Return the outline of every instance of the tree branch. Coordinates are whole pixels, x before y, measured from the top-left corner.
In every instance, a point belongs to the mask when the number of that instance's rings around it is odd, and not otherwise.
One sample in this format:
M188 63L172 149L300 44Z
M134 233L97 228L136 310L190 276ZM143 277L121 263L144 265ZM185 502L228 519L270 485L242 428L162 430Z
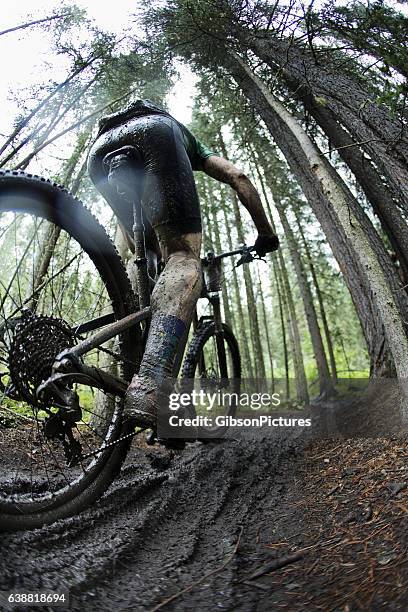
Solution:
M62 13L64 14L56 15L52 16L33 21L20 25L1 31L0 32L0 36L13 32L18 30L25 29L34 25L50 21L57 19L60 19L69 15L69 13Z

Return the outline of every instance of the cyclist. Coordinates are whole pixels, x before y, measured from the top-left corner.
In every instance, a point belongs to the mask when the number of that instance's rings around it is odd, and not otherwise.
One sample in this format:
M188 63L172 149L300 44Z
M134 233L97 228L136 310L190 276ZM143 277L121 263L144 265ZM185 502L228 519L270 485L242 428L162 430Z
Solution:
M246 175L229 161L220 157L195 138L186 127L177 121L167 112L149 100L137 100L124 110L101 119L98 135L89 153L88 168L91 179L117 215L131 245L133 218L133 199L137 198L142 206L146 235L146 247L166 264L151 295L152 318L146 346L140 369L129 386L125 402L125 415L141 426L155 427L157 414L156 403L158 390L164 379L171 377L179 341L188 328L201 290L200 248L202 227L200 211L193 171L202 171L221 182L228 184L235 190L241 202L250 214L258 232L255 245L258 255L262 256L277 249L279 244L265 213L258 193ZM126 197L126 190L119 194L108 181L109 169L104 166L103 159L108 154L130 144L138 153L134 175L134 198Z

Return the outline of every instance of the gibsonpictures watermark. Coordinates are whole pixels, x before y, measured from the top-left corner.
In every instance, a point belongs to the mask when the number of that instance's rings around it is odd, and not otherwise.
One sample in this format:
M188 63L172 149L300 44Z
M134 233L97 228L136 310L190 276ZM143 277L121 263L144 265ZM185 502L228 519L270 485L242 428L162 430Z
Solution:
M259 428L264 427L309 427L313 424L311 418L293 418L280 416L276 417L269 415L263 415L255 417L239 417L231 415L218 415L216 416L198 415L191 417L180 416L176 414L169 416L169 425L172 427L206 427L210 428L217 427L255 427Z
M167 392L163 394L163 409L159 412L158 433L164 437L218 437L246 435L252 431L274 430L286 428L310 428L312 424L308 414L298 413L293 415L285 411L282 413L283 394L280 389L272 388L266 384L258 385L259 381L246 381L245 387L241 381L231 380L218 381L216 386L212 380L202 381L175 383L167 385Z

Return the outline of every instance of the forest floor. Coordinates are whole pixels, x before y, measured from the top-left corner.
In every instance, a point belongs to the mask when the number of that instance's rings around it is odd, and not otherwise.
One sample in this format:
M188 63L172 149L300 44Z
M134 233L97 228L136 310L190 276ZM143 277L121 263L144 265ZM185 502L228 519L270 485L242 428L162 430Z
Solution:
M286 432L271 438L191 445L180 455L171 459L166 451L134 444L121 474L101 501L80 515L38 530L2 535L0 589L69 589L71 596L70 610L80 611L231 610L246 611L296 610L406 610L408 605L408 437L342 440L338 439L313 440Z

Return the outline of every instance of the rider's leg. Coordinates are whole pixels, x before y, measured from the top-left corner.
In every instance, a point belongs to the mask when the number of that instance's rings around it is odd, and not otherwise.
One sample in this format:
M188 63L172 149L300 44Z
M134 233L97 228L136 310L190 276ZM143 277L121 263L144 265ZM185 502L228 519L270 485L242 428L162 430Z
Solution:
M190 322L196 301L201 291L201 278L199 254L201 238L201 219L199 202L190 161L187 154L181 130L176 121L171 118L158 115L138 118L99 137L91 150L89 168L91 176L100 191L108 200L127 229L132 225L132 206L122 200L116 201L117 195L109 192L100 164L103 156L120 146L133 145L141 152L143 171L139 187L143 182L143 192L141 198L146 215L157 236L166 266L154 291L152 308L153 314L146 350L139 373L132 382L127 396L126 411L137 416L144 415L144 422L153 425L155 421L155 392L163 380L171 375L179 341Z
M161 383L173 375L173 367L180 340L191 321L196 303L201 291L201 270L200 257L201 233L182 234L179 238L171 237L163 230L159 235L159 242L167 263L157 283L152 296L152 319L145 351L139 372L134 378L128 390L124 413L137 418L138 424L155 425L156 416L157 390Z

